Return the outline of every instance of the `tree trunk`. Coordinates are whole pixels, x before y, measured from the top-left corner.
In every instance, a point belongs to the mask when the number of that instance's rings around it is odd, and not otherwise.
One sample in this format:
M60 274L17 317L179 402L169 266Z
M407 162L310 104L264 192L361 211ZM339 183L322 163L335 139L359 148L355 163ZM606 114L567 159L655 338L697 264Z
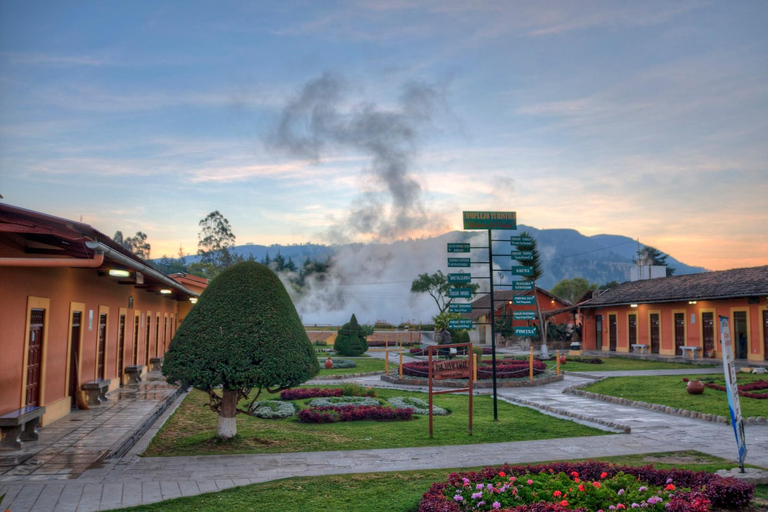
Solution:
M224 389L219 418L217 432L217 436L222 439L230 439L235 437L237 432L236 423L236 418L238 398L238 391Z

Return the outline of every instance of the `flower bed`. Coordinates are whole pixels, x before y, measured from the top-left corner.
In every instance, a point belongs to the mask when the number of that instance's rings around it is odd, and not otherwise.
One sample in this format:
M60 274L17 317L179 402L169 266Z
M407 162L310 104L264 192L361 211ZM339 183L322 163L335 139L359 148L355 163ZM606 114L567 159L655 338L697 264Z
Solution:
M567 359L568 362L577 362L589 364L602 364L605 362L601 358L597 357L578 357L568 356Z
M340 397L330 397L316 398L309 401L308 406L313 407L345 406L351 405L358 406L377 406L382 404L375 398L366 397L342 396Z
M332 359L334 369L338 369L353 368L357 367L357 363L355 361L347 359L343 359L339 358L340 359Z
M294 389L285 390L280 393L280 398L283 400L297 400L321 397L338 397L344 395L344 390L339 388L296 388Z
M394 397L387 400L389 404L396 409L413 409L413 414L424 415L429 415L429 403L421 398L413 397ZM449 414L449 411L433 404L433 415L443 416Z
M250 415L264 419L281 419L293 416L297 412L293 403L273 400L257 401L252 406L249 412Z
M299 411L298 416L300 422L307 423L329 423L338 422L371 420L378 421L402 421L412 419L413 412L412 409L395 409L383 406L362 406L348 405L342 406L316 407Z
M421 343L417 341L412 342L406 341L402 341L402 342L391 340L387 343L383 340L373 340L375 341L368 340L367 343L369 347L382 347L389 346L387 347L406 346L410 346L415 345Z
M751 391L768 389L768 380L761 380L763 379L749 383L737 385L739 395L750 398L761 399L768 399L768 392L764 393L754 393ZM716 384L709 382L704 382L705 387L722 391L726 391L726 386ZM687 382L689 380L685 379L683 380Z
M446 482L435 483L422 497L418 512L462 512L472 510L492 510L516 512L597 511L622 510L634 508L672 512L703 512L713 509L740 510L748 506L754 492L753 485L730 478L723 478L710 473L679 470L655 470L651 466L641 467L615 466L609 463L594 462L562 463L543 465L489 467L480 472L452 473Z

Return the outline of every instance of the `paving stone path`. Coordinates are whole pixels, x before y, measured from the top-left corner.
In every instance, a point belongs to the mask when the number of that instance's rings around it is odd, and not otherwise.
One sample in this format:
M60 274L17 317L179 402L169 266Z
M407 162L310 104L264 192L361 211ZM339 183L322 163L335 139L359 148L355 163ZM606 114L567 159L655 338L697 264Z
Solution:
M735 442L730 425L718 424L563 394L563 388L593 381L588 377L566 376L564 381L536 388L505 388L498 390L501 399L547 409L549 414L583 417L588 425L591 418L629 427L631 434L508 443L471 445L472 450L456 450L451 447L436 447L280 454L185 457L141 458L137 456L149 442L154 432L150 432L122 459L98 461L74 480L33 480L32 475L10 482L0 482L0 494L8 492L4 505L14 512L55 510L70 511L102 510L154 502L287 477L367 472L462 467L508 463L527 463L547 460L610 456L692 449L729 459L735 457ZM748 462L768 467L768 427L764 425L748 425L745 430L749 449ZM412 386L398 386L384 383L377 376L353 379L362 384L393 388L420 389ZM673 372L656 370L654 374ZM162 418L153 429L159 428Z

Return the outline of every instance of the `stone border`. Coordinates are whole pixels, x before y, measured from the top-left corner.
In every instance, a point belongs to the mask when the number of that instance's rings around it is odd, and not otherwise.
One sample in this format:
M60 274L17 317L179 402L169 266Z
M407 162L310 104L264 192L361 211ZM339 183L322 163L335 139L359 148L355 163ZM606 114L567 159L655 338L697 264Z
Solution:
M369 376L384 375L385 371L376 371L372 372L352 373L346 374L328 375L322 376L318 376L314 377L309 381L320 380L339 380L350 379Z
M612 403L634 407L643 408L663 413L718 423L731 424L730 417L709 414L668 406L661 404L656 404L605 395L586 391L580 388L590 385L592 383L584 383L564 389L563 393ZM765 425L768 421L765 417L760 416L758 417L748 417L743 420L747 424L760 424Z
M520 387L531 387L544 385L564 380L564 374L559 375L551 375L538 378L533 381L527 380L511 380L497 379L497 387L505 388ZM402 385L428 386L428 379L408 376L400 378L398 374L394 374L382 375L381 379L386 382ZM448 380L433 382L433 387L462 388L466 388L468 385L466 381L460 380ZM492 388L493 385L491 381L483 381L479 380L474 382L473 387L476 389L483 389Z

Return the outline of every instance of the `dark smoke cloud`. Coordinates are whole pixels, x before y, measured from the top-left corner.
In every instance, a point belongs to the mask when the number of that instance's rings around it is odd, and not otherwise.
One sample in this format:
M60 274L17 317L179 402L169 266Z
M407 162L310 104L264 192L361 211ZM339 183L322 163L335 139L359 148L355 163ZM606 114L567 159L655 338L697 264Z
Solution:
M362 194L354 201L344 222L329 231L328 236L334 241L343 241L361 234L381 240L391 240L411 234L414 230L435 227L433 219L426 213L422 198L422 189L413 176L413 164L420 140L431 127L436 114L446 110L444 93L436 87L422 83L412 82L404 85L396 109L386 110L369 101L350 106L349 86L339 75L328 72L307 82L283 110L280 120L269 140L269 145L291 156L318 162L328 150L354 150L370 157L370 167L365 171L374 180L374 191Z

